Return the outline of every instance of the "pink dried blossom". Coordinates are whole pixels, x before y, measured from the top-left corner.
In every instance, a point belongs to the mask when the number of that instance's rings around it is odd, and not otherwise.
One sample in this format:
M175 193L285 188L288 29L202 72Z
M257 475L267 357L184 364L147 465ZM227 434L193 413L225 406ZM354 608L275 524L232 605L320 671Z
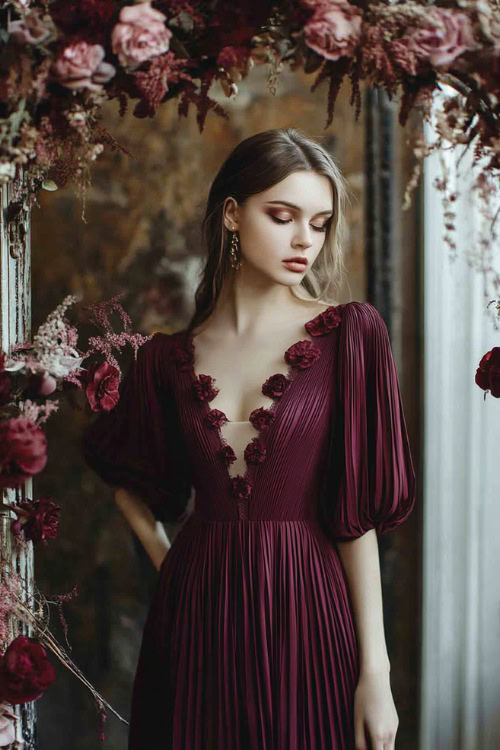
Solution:
M471 23L467 14L459 11L434 6L429 8L422 23L417 28L409 29L399 41L402 46L406 48L407 52L421 62L428 63L434 67L441 67L449 64L465 51L475 47Z
M343 0L332 0L320 3L312 16L307 22L304 29L304 39L307 45L323 57L332 60L337 60L343 56L353 56L361 37L362 19L362 13L358 8Z
M150 1L141 3L122 7L119 17L119 22L112 30L111 39L113 52L117 55L121 65L128 67L136 67L143 62L168 51L172 33L165 25L166 15L151 7Z
M114 66L104 61L105 49L99 44L90 44L85 41L80 41L65 48L53 66L53 73L62 85L72 89L89 89L95 91L100 91L103 84L109 81L115 74L116 70Z

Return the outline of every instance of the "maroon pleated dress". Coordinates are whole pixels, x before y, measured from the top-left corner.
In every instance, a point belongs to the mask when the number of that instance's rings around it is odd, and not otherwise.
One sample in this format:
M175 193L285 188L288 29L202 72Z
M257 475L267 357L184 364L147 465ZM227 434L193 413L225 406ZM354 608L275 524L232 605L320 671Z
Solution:
M415 500L415 474L387 327L373 304L357 301L330 307L304 325L304 337L284 352L283 372L270 373L261 391L273 399L271 407L256 409L249 417L256 434L245 450L246 473L232 478L228 469L232 451L221 434L225 414L209 406L218 389L211 375L196 372L194 339L186 330L171 334L157 333L145 343L120 384L120 401L109 413L100 413L85 431L82 445L87 463L111 486L128 488L143 497L158 520L184 522L162 564L145 624L131 703L129 750L348 750L354 748L354 694L359 672L358 647L347 578L334 541L355 539L374 527L379 535L397 527L411 514ZM193 486L195 493L193 513L186 510Z

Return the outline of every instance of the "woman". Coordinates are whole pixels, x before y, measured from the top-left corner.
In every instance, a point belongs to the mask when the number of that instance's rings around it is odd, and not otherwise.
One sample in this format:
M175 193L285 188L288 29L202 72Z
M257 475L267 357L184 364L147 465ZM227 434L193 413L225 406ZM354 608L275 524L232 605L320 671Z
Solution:
M132 699L129 750L175 749L342 750L367 748L393 750L398 721L391 691L383 622L377 535L395 528L411 514L415 499L415 477L395 367L386 326L377 310L368 302L337 303L334 296L343 278L342 245L346 188L339 170L322 146L293 128L264 131L241 142L227 158L211 186L203 227L208 256L196 297L196 309L188 328L171 334L157 333L143 345L120 387L119 404L88 427L84 442L86 460L116 492L115 499L160 572L145 626ZM171 546L160 521L186 520ZM192 486L195 491L194 512L185 520Z

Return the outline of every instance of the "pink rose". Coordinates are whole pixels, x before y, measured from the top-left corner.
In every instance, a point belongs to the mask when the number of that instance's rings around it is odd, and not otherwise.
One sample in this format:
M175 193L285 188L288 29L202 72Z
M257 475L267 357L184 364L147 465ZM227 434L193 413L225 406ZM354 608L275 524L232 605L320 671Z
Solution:
M312 16L307 22L304 29L304 39L307 45L323 57L332 60L336 60L343 56L352 56L360 40L362 23L362 12L356 7L343 0L331 0L327 3L321 3Z
M119 402L119 373L116 367L106 361L97 365L95 364L88 369L87 376L86 395L92 411L110 411Z
M0 747L6 747L15 740L15 724L16 716L9 708L9 704L3 701L0 705Z
M409 54L413 54L420 61L427 62L433 66L443 66L449 64L465 51L475 47L472 29L469 17L463 12L434 6L427 9L425 21L417 28L411 29L398 41L405 46Z
M105 50L100 44L91 45L83 40L65 48L53 67L53 72L61 84L69 88L76 89L86 88L97 91L101 89L103 84L110 80L116 72L114 66L103 61Z
M45 467L47 460L47 442L46 437L42 429L32 421L24 417L20 417L0 421L0 487L9 487L13 488L21 486L30 478L41 471Z
M111 38L113 51L118 57L121 64L126 67L136 67L141 63L168 51L172 33L165 25L166 16L158 10L152 8L150 2L142 2L136 5L123 7L120 12L118 24L113 28Z

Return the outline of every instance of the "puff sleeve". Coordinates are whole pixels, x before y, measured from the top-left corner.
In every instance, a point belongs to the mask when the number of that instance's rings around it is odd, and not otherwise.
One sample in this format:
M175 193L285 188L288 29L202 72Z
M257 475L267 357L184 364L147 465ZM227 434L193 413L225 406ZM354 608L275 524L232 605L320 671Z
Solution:
M321 511L325 514L329 533L339 541L357 538L373 528L380 535L392 530L406 520L414 508L416 491L415 474L410 448L397 374L386 323L372 304L367 302L351 302L344 306L338 334L336 365L336 391L329 445L325 487L321 499Z
M183 520L191 491L189 464L187 455L177 423L176 406L168 384L167 369L171 339L170 335L159 332L140 346L134 359L120 382L118 403L108 412L99 412L86 428L81 438L81 448L85 462L111 487L128 489L138 495L149 506L158 521L171 522Z

